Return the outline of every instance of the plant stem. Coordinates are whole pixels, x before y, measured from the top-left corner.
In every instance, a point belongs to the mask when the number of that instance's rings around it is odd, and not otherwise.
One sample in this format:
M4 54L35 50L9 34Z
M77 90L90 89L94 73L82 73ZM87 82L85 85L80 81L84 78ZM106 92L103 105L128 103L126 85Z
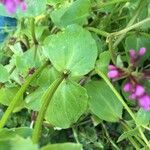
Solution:
M135 24L124 29L117 32L111 33L111 35L116 36L126 33L131 30L139 27L146 23L150 22L150 17L147 18Z
M107 37L108 37L110 33L108 33L105 31L103 31L99 29L92 27L86 27L87 30L94 32L102 36Z
M115 52L113 46L113 39L111 35L110 38L109 36L107 40L108 42L109 51L111 58L111 59L114 65L115 63L116 65L116 57Z
M105 7L115 4L123 2L127 2L131 0L113 0L113 1L102 3L98 3L96 7L102 8Z
M7 109L2 117L0 121L0 129L3 128L12 112L20 99L20 98L26 90L30 84L31 82L32 81L36 78L49 63L50 62L47 62L37 70L33 75L28 77L25 82L21 87L20 89L15 96L9 105Z
M45 115L46 112L50 102L53 96L57 89L64 79L65 77L64 73L60 78L53 82L53 84L49 86L49 87L45 93L42 97L42 102L43 102L38 114L35 124L35 126L33 132L32 139L33 143L38 143L41 135L42 125Z
M147 145L150 150L150 146L149 142L143 133L140 126L138 124L134 115L134 114L122 98L118 92L114 87L109 80L105 75L104 73L97 69L96 68L96 72L99 76L103 77L102 78L107 84L114 93L118 99L122 104L130 115L134 121L137 127L138 127L139 133L140 133L142 138Z
M80 143L78 137L76 130L76 127L72 127L73 134L76 142L79 143Z
M122 124L124 128L128 131L132 130L132 129L123 119L120 123ZM139 150L140 149L138 143L136 143L132 137L128 137L128 138L133 145L134 145L137 150ZM137 136L139 135L134 135L134 136L137 140L142 146L145 146L145 143Z
M34 44L37 45L38 43L37 38L36 40L35 29L35 19L33 18L31 18L31 33L33 40Z
M144 0L140 1L140 2L138 6L138 8L134 15L127 25L127 27L132 26L130 25L134 25L133 24L136 20L140 13L142 9L145 4L145 0ZM115 42L113 46L114 48L117 47L117 46L124 38L126 34L122 34Z
M16 66L14 66L10 69L9 74L10 76L16 68Z
M150 150L150 143L146 137L145 136L143 132L142 131L141 127L139 126L138 128L142 138L147 145Z
M106 136L112 145L116 150L121 150L119 148L113 141L109 135L109 134L106 127L103 123L101 123L106 135Z

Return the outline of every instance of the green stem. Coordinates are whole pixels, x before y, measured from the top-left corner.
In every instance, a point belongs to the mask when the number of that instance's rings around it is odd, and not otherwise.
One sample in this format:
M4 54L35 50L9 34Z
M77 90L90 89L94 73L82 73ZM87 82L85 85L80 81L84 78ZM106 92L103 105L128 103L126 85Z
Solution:
M121 123L125 129L125 130L129 131L133 129L123 120L122 119ZM138 144L136 143L132 137L128 137L128 138L130 141L135 147L135 148L139 150L140 149ZM134 136L137 140L142 146L145 146L145 143L138 137L139 136L135 134Z
M86 27L87 30L94 32L102 36L106 37L110 36L108 35L110 34L105 31L103 31L99 29L92 27Z
M76 130L76 127L72 127L73 134L76 142L79 143L80 143L78 137Z
M143 133L140 126L138 124L134 115L134 114L122 98L118 92L114 87L109 80L105 75L104 73L97 69L96 68L96 72L99 76L103 77L102 78L107 84L114 93L118 99L122 104L127 111L130 115L134 121L137 127L138 127L139 133L140 133L142 138L149 148L150 148L150 146L149 142Z
M20 99L20 98L26 90L30 84L32 80L33 81L41 72L49 63L47 62L42 66L31 76L27 78L25 82L21 87L20 89L15 96L9 105L7 109L2 117L0 121L0 129L3 128L12 112Z
M33 143L38 143L41 135L42 126L45 115L46 112L50 102L53 96L57 89L64 79L65 77L65 75L62 75L58 80L54 81L52 85L51 84L45 93L42 98L42 102L43 102L38 114L35 124L35 126L33 132L32 139Z
M110 2L101 3L97 4L98 5L95 7L99 8L97 7L101 8L109 6L115 4L123 2L127 2L131 0L114 0Z
M105 125L105 124L102 123L102 126L105 132L107 138L115 149L118 150L120 150L120 148L114 143L109 134Z
M140 2L138 6L138 8L134 15L127 25L127 27L128 27L132 25L133 25L140 13L142 9L145 4L145 1L144 0L140 1ZM124 38L126 34L122 34L115 42L113 46L113 47L117 47L117 46Z
M128 32L133 29L137 28L149 22L150 22L150 17L147 18L137 23L122 30L117 32L112 33L110 36L113 35L114 36L118 36L122 34L124 34Z
M140 133L142 138L147 145L147 146L150 150L150 143L147 139L142 131L141 127L139 125L138 129Z
M31 33L33 40L34 44L37 45L38 43L38 42L36 38L35 31L35 19L33 17L31 20Z
M114 65L115 63L116 65L116 57L115 52L113 46L113 39L111 35L109 38L108 36L108 40L107 38L108 42L109 51L111 58L111 59Z
M10 69L9 74L10 76L16 68L16 66L14 66Z

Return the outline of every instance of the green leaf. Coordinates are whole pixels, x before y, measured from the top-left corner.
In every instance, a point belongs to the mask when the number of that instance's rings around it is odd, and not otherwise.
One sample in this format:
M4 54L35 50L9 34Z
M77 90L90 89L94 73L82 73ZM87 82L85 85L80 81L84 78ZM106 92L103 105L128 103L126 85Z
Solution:
M20 87L3 87L5 88L1 88L0 91L0 103L4 105L9 106L9 105L13 99L16 93L18 92L19 88ZM20 96L20 100L16 107L15 106L14 112L18 111L24 107L23 95L21 98Z
M118 139L117 142L120 142L124 140L125 139L129 139L127 138L132 137L137 134L138 130L137 128L124 132Z
M45 87L40 87L26 97L25 102L26 109L27 108L31 110L38 111L40 109L42 102L41 103L42 98L41 100L42 96L47 88Z
M10 141L0 141L0 149L3 150L11 150L11 146Z
M16 67L19 72L20 73L25 76L28 74L29 70L30 69L39 67L41 64L40 56L38 55L36 55L36 60L34 57L35 50L34 47L32 48L21 55L16 55L15 58L15 63Z
M51 36L46 39L45 44L44 51L46 55L51 61L54 66L58 71L62 72L66 71L66 70L70 72L70 76L74 77L77 76L81 76L86 74L91 71L94 67L97 55L97 48L96 44L91 35L89 32L77 25L70 25L72 26L68 26L64 32L61 32L55 35Z
M29 139L24 139L20 137L18 137L14 138L11 142L11 150L39 150L38 147L38 145L32 143L31 139L27 138Z
M68 6L69 5L64 6L61 8L59 8L59 9L52 12L51 15L52 20L55 24L56 25L60 27L66 27L67 25L76 24L74 23L81 25L85 24L88 14L89 16L90 6L90 0L78 0L74 2Z
M138 125L148 125L150 122L150 111L145 111L142 109L140 109L137 114L136 118Z
M15 136L13 139L0 141L0 149L3 150L28 150L26 149L31 150L39 150L38 145L33 144L31 140L32 139L27 138L29 139L24 139L18 136Z
M96 64L97 68L106 74L108 71L108 66L110 62L110 53L107 51L105 51L101 53L98 60L97 60Z
M43 1L39 0L31 0L33 1L29 0L26 0L27 6L27 10L24 12L21 11L21 9L18 9L16 15L18 17L32 17L37 16L43 13L46 9L46 0L41 0Z
M90 98L89 104L91 112L97 116L101 119L107 121L114 122L119 121L119 120L122 116L122 111L123 107L119 100L118 99L114 94L107 84L102 80L98 81L93 81L89 82L86 86L87 91Z
M30 136L31 136L32 130L31 128L25 127L22 127L18 128L14 128L10 129L4 128L0 130L0 141L3 140L15 139L13 138L17 135L18 135L22 137L26 138Z
M48 67L46 67L39 76L40 77L36 78L36 80L32 81L36 83L35 84L41 87L44 87L53 83L60 75L60 74L54 67L50 66Z
M87 108L87 104L88 96L86 90L82 87L76 83L70 80L64 80L58 88L53 97L49 105L46 115L46 120L57 127L63 128L67 128L69 127L78 120L81 115L85 112Z
M137 52L141 47L145 47L147 50L147 51L144 57L144 60L148 58L149 58L150 54L150 49L149 51L150 47L150 41L149 43L150 39L150 38L146 36L140 35L131 35L127 37L125 41L125 47L126 51L129 51L131 49L135 49Z
M4 83L4 82L8 81L9 78L9 74L7 70L4 66L0 64L0 82Z
M82 146L80 144L70 143L64 143L62 144L54 144L48 145L42 148L41 150L82 150Z
M37 111L39 110L42 103L41 98L48 86L49 85L53 83L60 75L57 70L53 67L49 66L50 67L46 67L39 76L40 77L38 77L33 81L32 85L37 86L39 86L39 88L38 88L29 94L25 99L25 104L26 108L30 109L31 110Z
M56 6L57 4L61 4L65 2L66 1L68 0L47 0L47 3L50 5Z

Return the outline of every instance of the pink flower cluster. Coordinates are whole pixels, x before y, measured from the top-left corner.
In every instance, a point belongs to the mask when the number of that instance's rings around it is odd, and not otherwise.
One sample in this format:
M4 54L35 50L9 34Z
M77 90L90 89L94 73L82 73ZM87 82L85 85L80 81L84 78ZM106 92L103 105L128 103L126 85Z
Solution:
M5 4L5 7L7 11L10 15L15 13L17 9L18 5L20 7L22 11L25 11L27 7L26 2L25 4L24 0L0 0L0 1L4 6Z
M130 58L130 62L134 64L140 61L140 60L145 53L146 52L146 48L142 47L143 48L139 48L141 49L137 52L133 49L132 48L129 52Z
M120 79L124 74L127 79L126 81L127 81L124 85L123 89L124 91L129 93L129 99L136 100L138 102L139 106L145 110L150 110L150 96L146 91L143 85L138 81L136 81L140 79L138 78L131 73L134 72L136 68L138 63L144 55L146 53L146 49L144 47L137 51L133 50L133 49L129 51L130 61L132 68L131 67L129 72L127 67L127 69L117 67L113 65L109 65L108 70L109 70L108 75L109 78L112 79ZM144 71L140 74L145 75L145 79L146 78L148 77L146 75L149 73L145 74L145 72L150 72L148 71Z
M134 81L132 84L132 82L128 82L124 85L123 89L125 92L129 92L130 94L129 99L138 100L136 101L140 104L138 105L145 110L150 110L150 95L147 94L144 87L140 84L136 83L135 85Z
M108 76L110 79L116 79L120 77L121 77L121 71L122 73L121 69L113 65L109 65L108 68L109 69Z

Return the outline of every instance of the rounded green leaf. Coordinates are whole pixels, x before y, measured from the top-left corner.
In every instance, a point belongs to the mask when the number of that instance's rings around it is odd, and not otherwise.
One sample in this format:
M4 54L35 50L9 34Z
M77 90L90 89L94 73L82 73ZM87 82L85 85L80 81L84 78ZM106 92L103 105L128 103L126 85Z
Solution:
M9 78L9 74L7 70L4 66L0 64L0 82L4 83L4 82L8 81Z
M63 72L66 70L69 71L71 76L81 76L86 74L94 68L95 63L97 56L97 47L95 42L90 33L81 27L77 25L70 25L72 26L68 26L64 32L61 32L55 35L51 36L46 39L45 44L44 51L47 56L51 61L54 66L58 71Z
M93 81L89 82L86 86L87 92L88 90L88 95L90 96L90 100L89 103L90 109L92 112L93 113L101 119L107 121L114 122L119 121L119 120L122 116L122 111L123 107L119 100L118 99L109 87L104 81L100 80L101 81Z
M80 144L70 143L63 143L61 144L51 144L46 146L41 149L42 150L82 150L82 146Z
M76 1L69 5L71 6L66 5L65 7L65 5L62 7L58 9L53 11L51 14L52 21L59 27L66 27L67 25L76 24L74 23L81 25L85 24L86 21L90 11L90 1L88 0L78 0Z
M53 97L49 105L46 115L46 120L50 122L52 124L58 127L63 128L67 128L78 120L81 115L86 111L87 105L88 96L86 90L82 87L76 83L72 81L68 80L64 80L58 88Z

